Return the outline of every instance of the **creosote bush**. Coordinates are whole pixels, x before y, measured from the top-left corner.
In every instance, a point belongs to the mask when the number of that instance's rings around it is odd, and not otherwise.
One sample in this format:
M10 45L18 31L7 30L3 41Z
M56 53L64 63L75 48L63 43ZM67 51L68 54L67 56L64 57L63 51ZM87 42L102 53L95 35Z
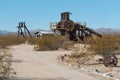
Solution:
M36 45L33 47L37 50L57 50L59 48L66 49L66 50L70 48L72 45L73 47L74 42L70 41L66 41L62 36L54 35L45 35L39 38L29 38L28 41L29 44Z
M87 45L85 48L83 48L82 49L82 45L79 51L79 49L78 49L72 53L71 52L70 58L75 59L73 58L78 59L80 59L81 62L85 63L89 60L91 59L96 55L100 55L104 57L104 55L109 54L119 54L120 52L120 34L113 34L111 35L103 35L103 37L102 38L96 37L94 41L92 41L92 43ZM84 52L84 49L87 51Z
M78 58L83 57L87 54L85 53L80 53L79 55L77 51L73 51L75 52L71 53L70 58Z
M39 50L56 50L60 47L61 47L63 40L60 36L42 36L41 38L37 39L36 43L38 51Z
M13 70L11 66L12 64L12 60L13 56L10 54L8 50L0 49L0 80L10 80L11 75L12 77L12 72Z
M69 50L70 47L71 49L74 45L74 42L70 41L64 41L62 44L61 48L66 49L64 50Z
M4 36L0 36L0 46L1 48L5 48L6 46L13 45L17 45L23 43L25 43L25 38L24 40L21 36L19 39L16 35L6 35Z
M95 39L94 44L93 42L91 46L90 44L90 48L89 46L88 51L91 51L95 54L104 55L105 54L112 53L116 53L116 50L117 52L120 48L119 44L120 46L120 34L111 34L109 35L103 35L103 37L101 38L96 38L96 41Z
M37 39L33 37L34 38L28 38L28 44L35 45L37 44L35 43L39 40Z
M12 64L12 57L13 59L12 54L10 54L9 49L6 47L12 45L17 45L23 43L25 43L25 39L21 38L17 39L19 38L15 35L3 35L5 36L0 36L0 80L10 80L11 76L12 78L13 72L12 73L13 70L11 66Z

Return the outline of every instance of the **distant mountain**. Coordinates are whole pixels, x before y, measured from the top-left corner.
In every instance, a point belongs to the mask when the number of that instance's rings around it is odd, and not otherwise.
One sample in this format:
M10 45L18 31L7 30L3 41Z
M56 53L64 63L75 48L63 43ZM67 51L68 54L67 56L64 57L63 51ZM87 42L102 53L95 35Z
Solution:
M11 32L8 32L10 31L5 30L0 30L0 35L5 35Z
M120 29L116 29L106 28L97 28L99 29L94 29L95 31L101 34L116 34L120 33Z
M115 34L120 33L120 29L116 29L106 28L98 28L96 29L92 29L95 31L101 34ZM38 32L49 33L53 33L53 31L51 30L45 30L41 29L38 29L34 30L30 30L30 33L34 36L36 32L37 32L40 31ZM12 32L5 30L0 30L0 35L14 34L17 34L17 32ZM58 34L60 33L58 32L57 32Z
M34 36L36 32L47 33L52 33L54 31L48 30L37 29L35 30L30 30L31 35ZM18 32L12 32L5 30L0 30L0 35L5 35L12 34L16 34L16 36Z

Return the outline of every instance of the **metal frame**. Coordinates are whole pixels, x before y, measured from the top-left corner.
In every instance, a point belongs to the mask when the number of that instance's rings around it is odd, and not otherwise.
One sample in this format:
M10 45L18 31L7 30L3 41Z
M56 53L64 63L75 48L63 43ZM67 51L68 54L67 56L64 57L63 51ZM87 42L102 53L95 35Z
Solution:
M32 39L32 36L25 24L25 22L19 22L19 24L17 28L18 28L18 37L19 39L20 35L24 37L23 38L27 39L27 32L28 34Z

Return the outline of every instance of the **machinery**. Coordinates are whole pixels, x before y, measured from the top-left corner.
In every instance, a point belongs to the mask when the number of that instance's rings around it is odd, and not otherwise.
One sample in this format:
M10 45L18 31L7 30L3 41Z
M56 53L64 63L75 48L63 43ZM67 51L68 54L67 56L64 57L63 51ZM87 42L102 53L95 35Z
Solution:
M56 31L59 31L61 35L66 37L70 40L74 41L78 41L79 40L84 41L85 37L93 36L91 35L94 34L100 37L102 37L102 35L98 33L87 27L86 28L86 23L80 23L74 22L71 20L69 15L72 13L68 12L64 12L62 13L61 14L61 18L60 22L50 23L50 27L52 31L53 30L56 34Z
M19 22L19 24L17 28L18 28L18 39L20 36L24 36L22 37L26 39L27 37L27 32L28 34L32 39L32 36L25 24L25 22Z
M103 63L105 67L116 67L118 63L118 58L114 55L116 54L112 54L108 53L110 54L105 54L104 56Z

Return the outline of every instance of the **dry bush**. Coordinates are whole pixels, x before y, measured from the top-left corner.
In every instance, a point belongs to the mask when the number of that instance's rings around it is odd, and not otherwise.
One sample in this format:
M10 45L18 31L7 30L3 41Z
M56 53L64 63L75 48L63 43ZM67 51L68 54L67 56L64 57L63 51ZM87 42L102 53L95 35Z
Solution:
M80 49L78 49L72 53L71 52L70 58L74 59L78 59L76 60L81 63L86 63L90 60L96 55L100 55L104 56L105 54L112 53L113 54L120 53L120 34L116 34L112 35L103 35L103 37L102 38L96 37L97 38L93 41L92 42L90 46L90 43L87 47L83 48L82 48L82 44ZM86 49L85 53L84 50L84 49Z
M70 58L78 58L83 57L87 54L83 53L80 53L79 55L78 51L73 51L75 52L71 53Z
M37 44L35 43L39 40L36 38L29 38L28 40L28 44L35 45Z
M6 50L0 49L0 80L10 80L11 75L12 77L12 73L13 69L11 68L12 62L12 60L13 56L7 51L9 50Z
M36 41L37 49L40 50L56 50L60 47L61 47L63 40L60 36L44 36L40 38Z
M61 46L61 48L65 49L66 50L71 49L69 48L73 48L74 44L74 42L70 41L64 41Z
M15 35L7 35L3 36L0 36L0 46L1 48L5 48L6 46L13 45L17 45L23 43L25 43L25 39L21 38L19 38Z
M91 46L90 44L90 48L89 46L88 51L90 51L96 54L102 55L110 53L114 53L118 50L120 49L120 45L119 47L120 43L120 34L113 34L111 35L103 35L103 37L101 38L96 38L96 42L95 40L94 43L93 42Z
M0 35L0 45L2 45L3 39Z
M40 50L57 50L59 48L68 49L72 46L73 46L74 43L73 42L64 40L64 38L60 36L55 35L57 36L50 35L47 35L43 36L39 38L29 38L28 41L29 44L36 45L35 48L35 49Z

